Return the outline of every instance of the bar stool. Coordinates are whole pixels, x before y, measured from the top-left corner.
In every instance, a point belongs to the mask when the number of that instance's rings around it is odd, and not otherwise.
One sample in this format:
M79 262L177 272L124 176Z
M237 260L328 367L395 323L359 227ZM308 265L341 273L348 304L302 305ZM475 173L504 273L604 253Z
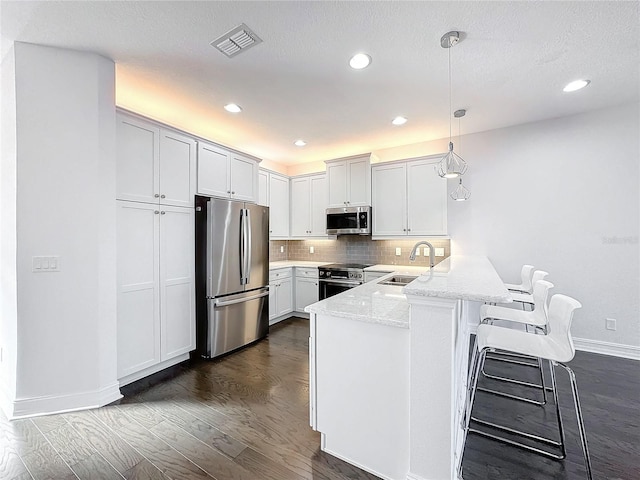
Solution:
M578 301L568 296L557 294L552 297L548 312L548 329L546 334L536 335L523 331L482 323L478 328L469 381L470 388L467 393L467 400L463 417L465 433L474 433L558 460L564 459L566 455L564 428L559 405L555 370L555 366L561 366L567 371L570 378L572 391L587 475L592 480L591 464L575 375L565 363L573 359L575 350L570 332L574 311L582 306ZM560 440L557 441L477 418L471 415L476 395L479 373L484 363L487 353L496 350L506 351L545 359L551 362L551 375L553 394L556 407L557 422ZM487 432L470 427L470 421L560 449L560 454L528 445Z
M535 306L533 297L531 292L523 293L515 292L511 292L511 296L514 303L522 303L522 309L525 310L525 306L529 304L530 309L534 309ZM536 270L532 276L532 285L535 285L537 281L543 280L550 274L546 271L540 270Z
M511 291L523 293L532 293L532 277L535 267L531 265L523 265L521 272L521 284L513 284L505 283L506 288Z
M532 297L534 304L533 311L526 311L491 305L482 305L480 312L480 323L492 323L496 320L524 325L528 329L532 325L538 332L547 333L548 313L547 300L550 289L555 285L545 280L538 280L534 285ZM547 403L547 390L551 390L545 383L542 358L535 358L536 363L504 357L513 357L521 359L531 359L531 357L509 352L498 352L502 355L498 357L491 356L486 358L509 363L538 368L540 375L540 384L528 382L486 373L483 366L481 371L484 377L499 381L505 382L542 390L543 397L542 401L482 387L479 390L492 394L514 399L542 406Z

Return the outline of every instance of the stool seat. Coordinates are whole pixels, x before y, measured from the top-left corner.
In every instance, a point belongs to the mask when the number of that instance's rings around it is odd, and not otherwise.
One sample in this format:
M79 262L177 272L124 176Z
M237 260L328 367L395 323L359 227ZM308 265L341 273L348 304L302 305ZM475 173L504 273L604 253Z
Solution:
M553 284L544 280L538 280L535 284L531 298L531 302L534 306L533 311L518 310L506 307L493 305L482 305L480 311L480 320L482 324L491 319L502 320L544 328L547 324L547 301L549 290L553 288ZM513 293L514 301L517 294Z

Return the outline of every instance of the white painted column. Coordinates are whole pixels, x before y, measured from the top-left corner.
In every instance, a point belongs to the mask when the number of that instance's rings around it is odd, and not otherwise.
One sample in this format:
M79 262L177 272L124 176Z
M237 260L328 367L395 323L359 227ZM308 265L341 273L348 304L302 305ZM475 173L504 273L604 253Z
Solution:
M456 385L455 342L458 326L459 304L457 300L406 295L411 306L410 321L411 368L410 377L410 467L406 480L448 480L456 478L457 459L454 452L455 429L457 416L456 412L455 389Z

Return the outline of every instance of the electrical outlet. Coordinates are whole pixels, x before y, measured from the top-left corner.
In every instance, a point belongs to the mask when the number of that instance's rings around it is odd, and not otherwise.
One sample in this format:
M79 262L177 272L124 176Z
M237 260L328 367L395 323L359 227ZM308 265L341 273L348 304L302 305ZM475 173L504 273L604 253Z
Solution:
M435 256L438 257L443 257L444 255L444 248L435 248L434 251Z
M424 247L424 256L426 257L430 256L430 248L428 247Z
M420 248L417 248L415 252L415 256L418 257L416 256L420 256Z
M616 331L616 319L610 318L606 318L605 323L605 327L607 330Z
M396 247L395 250L395 255L397 256L401 256L401 249L400 247Z
M309 249L309 253L312 254L314 253L314 246L310 246Z
M284 253L284 246L280 246L280 253Z

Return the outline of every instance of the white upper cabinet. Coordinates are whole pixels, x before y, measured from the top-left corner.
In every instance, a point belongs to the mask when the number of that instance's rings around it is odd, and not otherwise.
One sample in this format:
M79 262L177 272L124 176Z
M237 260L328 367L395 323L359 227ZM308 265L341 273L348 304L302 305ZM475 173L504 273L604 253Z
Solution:
M370 170L370 155L346 159L327 161L328 203L328 207L363 206L368 206L371 202L370 183L371 185Z
M447 181L439 177L434 168L434 158L373 165L372 170L372 206L373 224L372 233L373 237L398 236L431 236L447 234Z
M258 202L258 164L256 160L234 153L215 145L200 141L198 141L198 171L197 192L202 195L229 198L243 201Z
M326 174L319 174L317 175L291 178L291 237L326 236L326 217L327 199Z
M270 238L289 238L289 178L284 176L273 173L269 173L269 218L270 224L269 226Z
M407 235L407 209L406 164L402 163L395 163L388 165L373 165L372 170L372 219L373 231L375 235Z
M258 204L264 206L269 206L269 172L263 169L259 169L258 176Z
M151 123L119 113L117 117L117 189L116 198L122 200L189 207L193 205L195 177L195 141L189 137L170 130L161 129Z

